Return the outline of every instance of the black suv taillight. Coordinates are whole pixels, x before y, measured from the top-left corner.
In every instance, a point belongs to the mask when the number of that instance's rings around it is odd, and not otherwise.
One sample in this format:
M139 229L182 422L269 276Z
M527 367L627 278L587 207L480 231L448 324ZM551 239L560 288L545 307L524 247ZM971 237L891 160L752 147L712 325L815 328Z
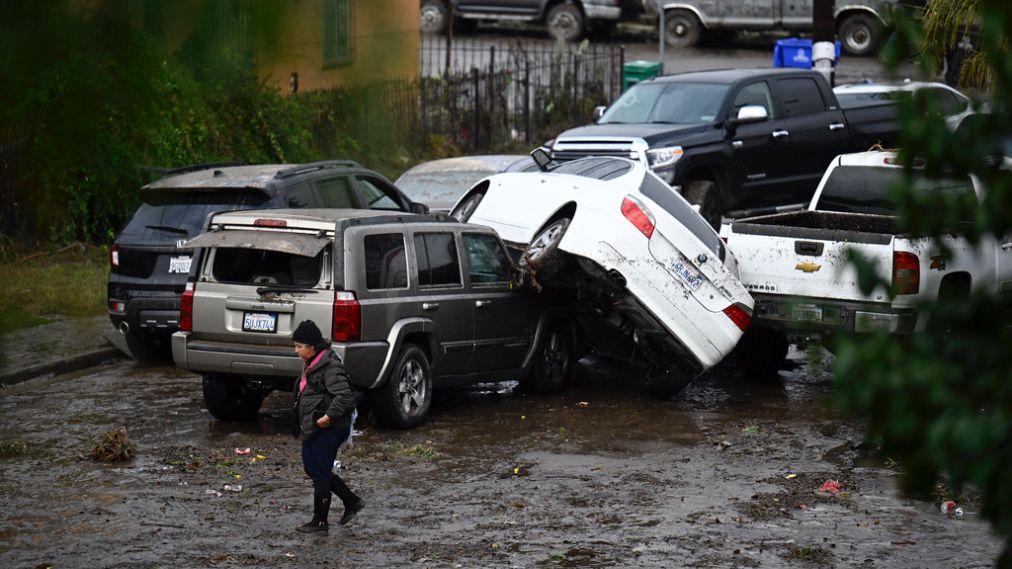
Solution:
M350 342L359 340L361 333L361 308L353 292L341 291L335 293L333 308L332 331L332 341L337 342Z

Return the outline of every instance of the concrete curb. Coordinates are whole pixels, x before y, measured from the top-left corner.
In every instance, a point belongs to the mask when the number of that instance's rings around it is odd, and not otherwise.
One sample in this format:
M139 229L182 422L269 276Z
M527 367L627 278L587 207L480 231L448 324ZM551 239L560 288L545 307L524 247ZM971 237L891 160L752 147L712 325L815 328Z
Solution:
M0 388L18 383L44 375L68 373L97 365L107 360L125 358L123 352L115 346L104 348L79 354L53 362L32 366L11 372L0 376Z

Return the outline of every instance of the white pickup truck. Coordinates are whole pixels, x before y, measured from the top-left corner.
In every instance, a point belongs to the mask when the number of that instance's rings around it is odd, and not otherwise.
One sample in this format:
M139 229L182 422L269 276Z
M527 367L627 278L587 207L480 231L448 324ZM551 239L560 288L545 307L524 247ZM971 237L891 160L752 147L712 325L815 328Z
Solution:
M814 336L829 339L839 331L862 332L881 330L901 334L919 331L927 324L926 315L917 311L918 301L966 294L974 287L1005 293L1012 292L1012 234L1001 240L985 237L975 245L960 237L944 237L953 252L952 259L944 260L931 237L899 233L894 208L888 196L889 189L903 174L895 155L886 151L841 155L832 161L806 210L741 219L724 226L722 235L738 260L740 280L756 300L752 325L738 346L738 362L744 369L759 374L775 374L786 356L790 336ZM847 249L856 250L876 263L882 275L890 275L897 295L892 299L880 288L868 296L861 292L854 267L848 261ZM936 191L969 193L979 200L983 189L974 177L945 180L918 180L918 186Z

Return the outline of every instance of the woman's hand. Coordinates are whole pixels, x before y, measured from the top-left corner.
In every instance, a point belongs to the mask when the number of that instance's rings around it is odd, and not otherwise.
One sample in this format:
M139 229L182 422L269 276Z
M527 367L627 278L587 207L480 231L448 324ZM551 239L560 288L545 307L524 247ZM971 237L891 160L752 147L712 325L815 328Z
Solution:
M329 427L331 423L331 419L328 415L324 415L316 421L319 428L323 429Z

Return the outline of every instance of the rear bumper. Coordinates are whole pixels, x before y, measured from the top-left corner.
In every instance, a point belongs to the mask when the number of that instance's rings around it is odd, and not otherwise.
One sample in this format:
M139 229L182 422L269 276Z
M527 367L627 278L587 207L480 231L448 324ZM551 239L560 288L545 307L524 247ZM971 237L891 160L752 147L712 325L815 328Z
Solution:
M170 333L179 329L179 315L182 286L159 289L132 289L110 281L108 288L108 297L107 312L113 325L118 328L124 322L133 330L156 331ZM123 309L118 311L113 308L117 303L122 303Z
M290 390L295 378L302 372L303 361L294 354L292 346L282 345L259 345L194 339L190 332L176 332L171 339L173 358L178 367L199 373L214 373L234 375L264 381L273 389ZM364 387L374 383L388 355L390 345L386 342L358 342L347 344L333 343L330 348L342 358L352 383Z
M823 333L847 332L866 333L876 331L884 331L895 334L908 334L914 331L918 315L914 308L896 308L887 304L863 302L840 301L824 299L801 299L785 296L753 293L756 301L754 312L754 318L757 323L793 331Z

